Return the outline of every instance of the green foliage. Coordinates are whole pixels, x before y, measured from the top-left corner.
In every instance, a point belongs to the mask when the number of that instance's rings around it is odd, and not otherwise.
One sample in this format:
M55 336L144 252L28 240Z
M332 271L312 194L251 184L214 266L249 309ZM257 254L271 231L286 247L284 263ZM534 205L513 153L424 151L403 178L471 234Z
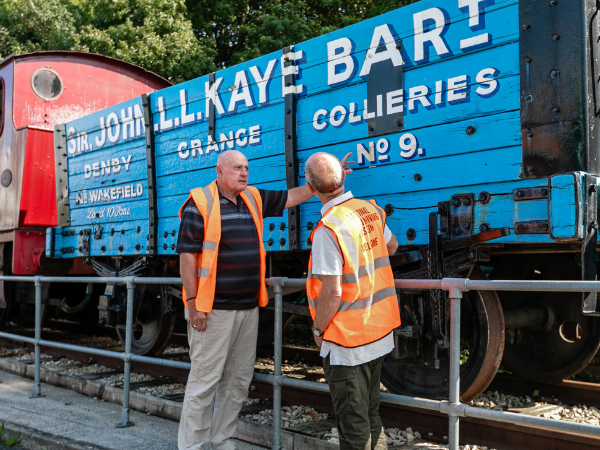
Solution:
M415 2L417 0L356 0L352 2L340 0L221 0L217 3L212 0L186 0L189 16L198 39L201 43L208 39L215 43L217 53L215 64L220 67L233 65L283 48L336 30Z
M341 0L83 0L0 0L0 57L40 50L69 50L98 53L133 63L155 72L175 83L194 78L214 70L239 63L341 28L414 2L417 0L356 0L352 2Z
M22 442L21 434L19 431L15 437L10 437L12 436L5 435L4 427L4 423L3 422L0 426L0 443L4 442L8 447L12 447L17 445Z
M61 0L0 0L0 54L4 57L11 53L17 54L50 49L59 50L69 50L75 42L75 20Z
M462 365L468 361L469 357L469 349L465 347L460 349L460 365Z
M532 393L532 397L535 398L539 396L540 392L539 390L536 390Z
M19 431L16 436L14 438L9 436L6 436L5 438L5 442L8 447L16 446L22 442L21 434Z
M81 0L79 15L88 23L82 24L78 36L78 42L72 50L89 51L106 55L134 63L163 76L175 83L200 76L214 69L213 62L215 53L208 39L202 47L193 33L183 0Z

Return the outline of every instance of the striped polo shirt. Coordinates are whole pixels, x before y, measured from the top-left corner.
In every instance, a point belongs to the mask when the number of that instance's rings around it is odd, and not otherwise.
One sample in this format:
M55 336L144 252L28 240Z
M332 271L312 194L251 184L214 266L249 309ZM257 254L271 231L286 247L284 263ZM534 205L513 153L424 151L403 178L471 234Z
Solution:
M221 220L221 239L219 243L215 296L213 309L222 310L238 310L251 309L258 306L257 296L260 286L260 258L258 233L250 211L241 197L237 196L237 205L219 193ZM182 212L176 252L181 253L200 253L203 247L204 235L204 221L193 200L189 199ZM282 216L287 198L287 191L273 191L258 189L263 203L263 217L278 217Z

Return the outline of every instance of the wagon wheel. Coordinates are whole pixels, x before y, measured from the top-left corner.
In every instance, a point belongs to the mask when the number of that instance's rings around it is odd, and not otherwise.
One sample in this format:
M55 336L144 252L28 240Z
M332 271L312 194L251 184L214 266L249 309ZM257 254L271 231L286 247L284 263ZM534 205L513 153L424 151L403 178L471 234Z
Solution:
M132 353L139 355L156 356L160 355L168 343L173 333L177 315L172 312L166 313L166 301L161 298L159 285L148 285L136 288L136 296L138 300L142 296L139 305L136 300L134 307L134 313L132 343ZM116 329L119 340L124 344L126 337L126 332L124 327Z
M474 291L463 294L461 302L461 347L469 350L469 358L460 368L460 383L461 401L468 402L475 398L486 389L494 377L500 365L504 344L504 325L501 304L495 291ZM432 369L420 366L411 366L403 364L403 360L385 359L381 375L382 383L393 393L435 399L449 398L449 350L440 349L438 356L440 360L440 369ZM487 279L482 270L476 265L471 274L470 279Z
M541 321L525 326L507 328L503 362L504 367L520 378L537 381L559 381L581 371L592 359L600 347L600 319L583 315L581 309L581 293L527 292L499 292L500 301L507 317L507 326L510 326L510 315L520 308L526 307L531 311L542 311ZM538 257L518 257L508 258L495 268L491 275L492 279L529 280L581 280L581 270L572 258L558 255Z

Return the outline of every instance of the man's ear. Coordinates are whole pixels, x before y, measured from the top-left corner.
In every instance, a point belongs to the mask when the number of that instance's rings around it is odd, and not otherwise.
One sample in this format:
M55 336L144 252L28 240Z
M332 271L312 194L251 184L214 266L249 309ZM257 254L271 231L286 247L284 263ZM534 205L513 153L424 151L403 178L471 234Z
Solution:
M314 195L316 192L313 187L312 187L308 181L307 180L306 184L310 192Z

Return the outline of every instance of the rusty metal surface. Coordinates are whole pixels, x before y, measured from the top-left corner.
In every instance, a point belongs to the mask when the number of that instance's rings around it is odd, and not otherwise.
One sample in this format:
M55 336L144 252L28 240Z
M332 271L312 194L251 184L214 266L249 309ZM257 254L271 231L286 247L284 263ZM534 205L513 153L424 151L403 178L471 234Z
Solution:
M549 226L548 222L542 221L538 221L534 222L519 222L515 223L514 230L515 234L548 234L549 230Z
M547 199L549 194L549 188L546 186L540 186L542 187L521 188L513 190L513 200L516 201L532 200L537 199Z
M450 202L440 202L438 205L438 211L440 215L440 232L443 238L455 239L472 236L474 203L474 194L462 194L460 195L453 195Z
M510 236L510 229L506 227L496 229L475 234L474 236L452 240L444 240L442 243L442 250L447 251L460 249L483 243L506 236Z
M598 152L596 139L598 125L597 102L595 95L595 82L598 77L595 59L592 52L597 43L597 23L596 2L592 0L576 0L566 1L531 0L519 2L520 30L521 120L523 150L522 159L523 163L522 178L537 178L570 171L583 170L598 173Z

